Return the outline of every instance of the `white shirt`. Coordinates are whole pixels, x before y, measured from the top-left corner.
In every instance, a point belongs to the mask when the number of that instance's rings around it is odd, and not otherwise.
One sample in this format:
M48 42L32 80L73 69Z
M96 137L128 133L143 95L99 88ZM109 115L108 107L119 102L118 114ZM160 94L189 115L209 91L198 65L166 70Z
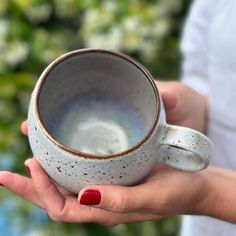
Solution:
M183 82L202 94L207 95L209 99L209 114L208 135L214 143L214 156L211 164L215 166L236 170L236 74L236 0L195 0L192 7L184 29L181 47L184 59L182 72L183 78ZM183 216L181 236L236 236L236 225L208 217L198 216Z

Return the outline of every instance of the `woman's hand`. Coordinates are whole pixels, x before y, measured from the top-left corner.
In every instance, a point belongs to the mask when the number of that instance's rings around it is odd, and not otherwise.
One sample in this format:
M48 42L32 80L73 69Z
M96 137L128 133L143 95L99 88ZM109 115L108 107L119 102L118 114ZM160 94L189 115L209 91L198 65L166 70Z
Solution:
M80 223L93 222L109 226L113 226L123 223L164 219L172 215L189 213L196 208L200 208L207 195L207 189L205 178L205 173L188 173L176 170L163 166L156 167L144 181L138 185L129 187L112 185L102 186L89 186L81 190L78 196L67 192L56 185L53 182L46 174L35 159L30 159L25 162L26 167L31 174L31 178L24 177L10 172L0 171L0 183L14 193L32 202L46 211L52 220L66 222L75 222ZM206 191L202 191L203 184Z
M207 129L208 116L207 107L207 98L199 94L190 88L184 85L179 82L166 82L156 81L156 84L161 95L165 106L166 112L167 123L177 125L184 126L195 129L201 132L205 133Z

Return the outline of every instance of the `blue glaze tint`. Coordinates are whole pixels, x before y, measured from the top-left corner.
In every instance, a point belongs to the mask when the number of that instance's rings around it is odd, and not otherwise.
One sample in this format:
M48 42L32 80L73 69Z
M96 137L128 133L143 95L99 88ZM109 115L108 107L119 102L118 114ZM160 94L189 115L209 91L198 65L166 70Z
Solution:
M67 146L85 153L96 154L114 154L126 150L142 140L147 131L147 128L144 120L139 112L123 103L118 99L111 97L91 95L85 95L74 98L59 108L52 118L49 125L49 131L57 141Z

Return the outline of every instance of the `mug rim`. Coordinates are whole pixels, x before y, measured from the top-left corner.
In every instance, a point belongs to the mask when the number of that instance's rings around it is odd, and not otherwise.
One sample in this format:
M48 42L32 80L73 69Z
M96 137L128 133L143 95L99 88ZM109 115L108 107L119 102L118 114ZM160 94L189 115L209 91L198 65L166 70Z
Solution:
M74 156L87 158L92 159L106 159L120 157L128 154L139 148L141 146L151 137L155 129L159 119L160 115L160 109L161 105L160 96L157 88L155 84L152 76L148 70L141 64L134 59L122 53L111 50L102 49L94 48L85 48L71 51L62 55L49 64L44 70L42 74L40 75L38 88L36 91L36 100L35 98L36 106L36 113L38 120L39 125L41 129L48 139L61 149L74 155ZM87 53L91 53L89 52L95 53L99 53L108 54L116 57L120 57L121 59L126 61L137 67L144 75L151 85L153 89L155 96L155 102L157 106L154 121L150 128L141 140L129 148L121 152L113 154L91 154L82 152L73 148L67 146L61 143L54 138L52 134L49 133L41 117L39 106L39 98L44 84L47 78L50 73L58 64L62 62L66 59L80 54Z

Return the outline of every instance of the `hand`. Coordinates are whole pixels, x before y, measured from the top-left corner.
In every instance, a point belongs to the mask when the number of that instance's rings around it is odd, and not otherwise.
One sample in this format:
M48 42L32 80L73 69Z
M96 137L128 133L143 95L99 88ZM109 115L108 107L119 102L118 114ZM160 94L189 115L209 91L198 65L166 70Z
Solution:
M207 128L207 98L199 94L190 88L184 85L179 82L166 82L156 81L156 84L159 90L163 100L165 106L167 119L167 123L172 124L184 126L195 129L201 132L206 132Z
M89 222L94 222L108 226L112 226L123 223L162 219L172 215L186 213L198 208L207 194L206 192L202 191L202 186L204 182L204 173L186 173L162 166L154 169L147 179L139 185L130 187L116 186L90 186L82 189L78 196L72 194L64 191L54 184L48 177L35 159L30 159L24 162L31 174L32 178L25 177L5 171L0 172L0 182L7 188L14 193L30 201L36 205L46 210L51 219L57 221L82 223ZM94 189L95 193L99 193L100 197L94 199ZM93 195L89 196L89 190L93 190ZM97 205L91 205L95 199Z

